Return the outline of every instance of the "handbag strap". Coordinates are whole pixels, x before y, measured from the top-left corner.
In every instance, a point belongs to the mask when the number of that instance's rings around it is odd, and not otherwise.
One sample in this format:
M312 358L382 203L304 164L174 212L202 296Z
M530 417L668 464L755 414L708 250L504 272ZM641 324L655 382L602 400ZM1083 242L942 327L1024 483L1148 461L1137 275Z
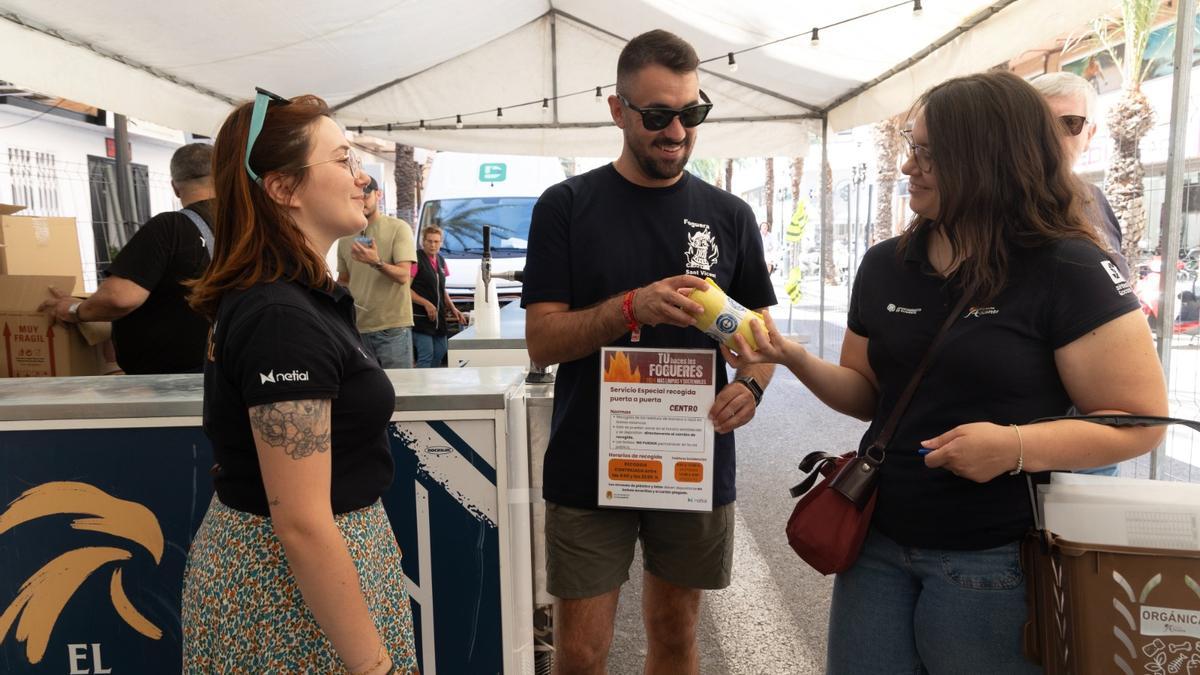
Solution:
M1132 415L1066 415L1040 418L1033 420L1029 424L1066 420L1076 420L1114 427L1139 427L1162 426L1174 424L1185 426L1194 430L1200 432L1200 421L1162 416ZM1036 493L1031 474L1025 473L1030 497L1035 529L1039 530L1043 529L1039 513Z
M1077 420L1115 427L1139 427L1162 426L1176 424L1184 426L1200 432L1200 421L1160 416L1132 415L1069 415L1040 418L1033 420L1029 424L1065 420Z
M927 370L935 353L952 325L964 311L969 301L969 297L965 292L944 322L925 353L902 394L893 408L881 432L864 453L866 457L877 462L883 462L885 450L894 435L900 419L911 401L916 390ZM872 450L878 450L878 458L872 456Z

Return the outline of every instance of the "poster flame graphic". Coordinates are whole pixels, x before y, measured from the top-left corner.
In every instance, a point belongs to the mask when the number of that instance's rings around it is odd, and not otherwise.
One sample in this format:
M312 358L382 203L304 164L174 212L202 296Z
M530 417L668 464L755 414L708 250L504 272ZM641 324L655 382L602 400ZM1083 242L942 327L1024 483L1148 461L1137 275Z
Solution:
M631 369L631 365L628 357L624 352L616 352L611 359L604 376L604 381L609 382L642 382L640 369Z
M164 545L162 532L154 513L140 504L116 498L91 485L75 482L51 482L30 489L14 500L0 516L0 535L21 524L52 515L77 514L86 516L71 521L72 529L100 532L128 540L141 546L152 555L156 563L161 561ZM39 663L45 654L54 625L66 604L85 580L107 563L131 559L133 554L125 549L112 547L82 547L62 554L47 563L22 584L17 596L0 616L0 643L16 622L15 639L26 644L26 656L31 664ZM138 633L155 640L162 638L162 631L134 608L123 587L121 568L113 570L110 582L110 597L119 616Z

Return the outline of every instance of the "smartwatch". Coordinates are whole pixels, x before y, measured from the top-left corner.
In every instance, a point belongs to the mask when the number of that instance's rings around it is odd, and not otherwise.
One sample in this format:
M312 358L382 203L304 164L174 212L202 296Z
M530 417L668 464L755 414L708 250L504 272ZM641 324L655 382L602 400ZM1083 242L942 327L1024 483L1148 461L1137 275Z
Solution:
M752 376L743 376L735 379L734 381L742 384L748 388L752 394L754 398L756 406L760 404L764 393L762 388Z

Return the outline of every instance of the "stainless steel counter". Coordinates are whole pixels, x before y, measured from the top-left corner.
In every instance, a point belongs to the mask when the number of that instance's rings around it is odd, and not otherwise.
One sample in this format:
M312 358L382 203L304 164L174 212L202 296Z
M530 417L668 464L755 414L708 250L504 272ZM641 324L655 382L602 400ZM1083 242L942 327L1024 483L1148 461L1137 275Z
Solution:
M168 375L0 379L0 421L22 421L68 419L111 419L153 417L199 417L202 413L202 375ZM509 366L472 368L395 370L387 371L396 393L395 411L403 411L504 409L506 396L524 381L525 369Z

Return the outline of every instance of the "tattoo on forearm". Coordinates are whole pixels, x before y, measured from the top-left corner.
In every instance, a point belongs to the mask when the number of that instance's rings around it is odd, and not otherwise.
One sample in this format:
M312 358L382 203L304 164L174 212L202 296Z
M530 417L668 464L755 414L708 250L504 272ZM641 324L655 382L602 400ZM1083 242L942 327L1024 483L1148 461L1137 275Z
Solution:
M252 428L269 445L283 449L285 453L294 459L306 458L316 452L325 452L330 448L329 415L330 400L308 400L304 401L291 401L255 406L248 410Z

